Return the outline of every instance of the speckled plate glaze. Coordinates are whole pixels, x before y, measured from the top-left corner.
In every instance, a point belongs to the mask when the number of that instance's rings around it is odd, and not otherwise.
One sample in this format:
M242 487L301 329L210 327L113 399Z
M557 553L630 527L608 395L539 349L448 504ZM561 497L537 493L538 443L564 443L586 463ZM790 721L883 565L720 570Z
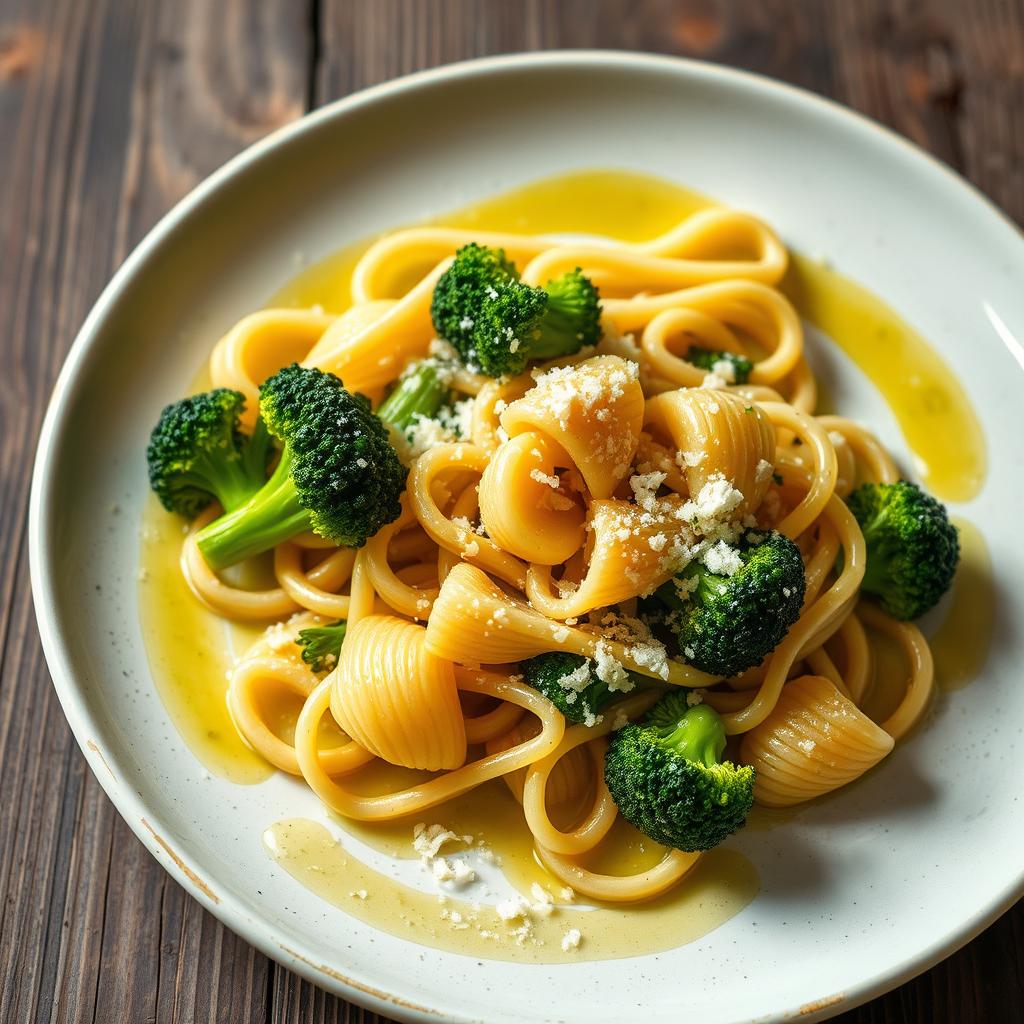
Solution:
M1023 464L1019 425L1024 359L1024 243L1014 227L962 180L899 138L831 103L761 78L704 64L629 54L574 52L500 58L447 67L385 84L323 109L253 146L200 186L157 226L121 268L87 319L60 376L42 433L32 495L30 548L34 594L45 651L65 713L91 767L125 819L170 873L224 923L273 957L336 993L403 1020L578 1021L677 1021L682 1012L707 1024L821 1019L878 994L933 964L982 929L1022 894L1024 807L1005 787L1020 775L1024 648L1024 548L1017 542ZM930 339L964 381L988 436L990 473L982 494L959 511L984 529L995 557L998 610L993 649L982 677L967 689L940 698L929 722L878 771L840 796L769 832L747 832L735 842L761 872L762 892L743 912L703 939L665 954L594 964L531 966L466 959L376 932L304 891L261 851L259 834L277 817L314 812L315 800L281 778L247 788L211 779L178 738L149 679L136 608L137 528L146 487L142 442L161 405L183 391L216 337L292 275L296 250L316 259L350 240L568 169L619 165L676 180L767 218L796 248L823 256L880 295ZM881 424L882 437L907 459L898 431L870 388L844 375L843 410ZM833 354L833 371L853 373Z

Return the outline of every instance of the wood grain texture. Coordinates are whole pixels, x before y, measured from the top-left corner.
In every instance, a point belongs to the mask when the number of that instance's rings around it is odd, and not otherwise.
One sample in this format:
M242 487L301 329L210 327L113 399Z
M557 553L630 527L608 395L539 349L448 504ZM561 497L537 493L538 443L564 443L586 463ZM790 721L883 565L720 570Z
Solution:
M385 1020L328 996L269 961L223 928L162 872L121 821L84 765L59 709L42 660L31 607L25 539L31 456L50 388L76 329L113 269L158 217L197 182L239 149L312 106L411 70L485 54L557 47L611 47L690 55L766 73L847 103L901 132L955 166L1019 222L1024 222L1024 0L759 0L177 0L0 0L0 346L6 371L0 376L0 1023L13 1022L360 1022L383 1024ZM961 952L894 992L838 1019L845 1024L1017 1022L1024 1018L1024 906L1016 907Z

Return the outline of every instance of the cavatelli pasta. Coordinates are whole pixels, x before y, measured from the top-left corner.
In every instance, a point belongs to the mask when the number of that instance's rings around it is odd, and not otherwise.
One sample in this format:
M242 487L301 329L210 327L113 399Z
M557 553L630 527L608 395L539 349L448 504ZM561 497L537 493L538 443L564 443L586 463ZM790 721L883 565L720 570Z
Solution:
M584 543L586 510L581 496L567 487L560 473L572 467L572 460L557 443L544 434L529 431L517 435L499 446L492 456L482 476L479 487L480 517L488 536L504 549L524 560L547 565L561 564L570 558Z
M365 749L393 764L432 770L454 769L465 763L466 735L452 664L434 655L425 644L425 630L396 617L372 615L362 619L347 632L332 679L330 710L341 728Z
M564 450L585 482L592 498L608 498L627 476L636 450L644 414L644 398L635 364L615 356L600 356L572 365L548 370L522 398L510 404L501 415L502 426L511 438L528 431L544 434Z
M764 806L781 807L803 802L832 791L858 778L884 758L894 747L894 739L865 715L827 679L820 676L804 676L786 683L774 708L765 720L745 734L741 746L740 760L756 769L755 799Z
M775 435L770 422L760 407L735 394L712 389L688 388L656 396L646 403L645 428L671 440L685 474L690 494L696 498L706 486L716 480L725 480L744 497L737 511L739 515L757 511L772 481L775 452Z

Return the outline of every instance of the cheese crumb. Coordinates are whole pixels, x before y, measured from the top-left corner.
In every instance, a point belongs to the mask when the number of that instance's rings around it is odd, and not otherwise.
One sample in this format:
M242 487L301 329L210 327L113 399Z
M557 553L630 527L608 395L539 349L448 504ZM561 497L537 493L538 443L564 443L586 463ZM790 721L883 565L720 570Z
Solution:
M709 571L717 575L732 576L739 572L743 565L742 559L739 553L735 548L731 547L724 541L719 541L703 553L702 561Z
M727 359L718 359L711 365L712 373L720 377L728 383L735 383L736 379L736 373L734 363Z
M535 881L531 886L531 895L534 901L530 908L532 914L541 918L546 918L552 915L555 910L554 899L550 892L537 883Z
M428 824L421 822L415 825L413 829L413 847L420 856L427 859L434 859L445 844L458 842L470 845L473 837L461 837L439 824Z
M567 692L567 703L571 704L575 702L576 695L584 690L589 685L590 677L591 661L587 659L575 669L561 676L557 681L558 685Z
M537 882L533 882L530 890L535 902L551 904L554 902L552 894Z
M709 478L701 488L695 499L691 498L678 509L676 515L698 532L707 540L735 540L740 527L731 521L731 516L742 503L745 497L719 472Z
M460 886L468 884L476 879L476 872L470 867L466 861L460 858L456 858L451 863L453 871L453 881L456 886Z
M582 941L582 935L579 929L575 928L570 928L563 936L561 940L561 948L563 952L578 949Z
M437 857L431 861L431 869L434 879L439 882L451 881L455 876L450 864L444 857Z
M544 473L539 469L533 468L529 474L530 478L539 483L546 485L556 491L560 486L561 481L557 475L548 475Z
M523 896L517 894L496 904L495 911L502 921L508 922L525 919L529 909L529 905Z
M610 645L603 639L596 644L594 652L595 672L598 678L607 684L609 690L614 691L627 692L635 687L623 666L611 653Z

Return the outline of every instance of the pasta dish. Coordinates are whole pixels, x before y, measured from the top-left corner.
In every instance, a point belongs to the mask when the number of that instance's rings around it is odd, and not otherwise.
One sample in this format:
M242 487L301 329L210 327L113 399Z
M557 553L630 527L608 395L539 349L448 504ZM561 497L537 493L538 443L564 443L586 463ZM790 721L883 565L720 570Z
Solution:
M378 239L354 266L347 311L267 310L244 318L211 351L211 389L166 407L147 448L151 485L164 506L189 520L179 566L195 596L221 617L268 625L232 670L227 696L234 725L249 745L276 768L303 781L332 813L364 822L423 821L431 809L499 778L517 799L539 860L556 882L590 899L619 903L645 900L679 884L702 856L742 827L752 806L789 807L829 794L875 768L923 716L933 688L932 653L915 621L949 589L959 556L958 534L938 500L902 477L892 457L865 425L818 411L818 386L806 359L801 321L780 288L788 253L773 229L750 215L716 207L692 214L661 236L636 244L436 226L400 230ZM605 874L587 865L620 816L665 851L657 863L633 874ZM878 634L897 644L905 661L905 688L895 709L879 722L866 715ZM375 760L420 772L413 784L371 795L356 780ZM302 700L294 728L282 729L265 710L273 690ZM261 559L272 561L272 585L254 588L243 570Z

